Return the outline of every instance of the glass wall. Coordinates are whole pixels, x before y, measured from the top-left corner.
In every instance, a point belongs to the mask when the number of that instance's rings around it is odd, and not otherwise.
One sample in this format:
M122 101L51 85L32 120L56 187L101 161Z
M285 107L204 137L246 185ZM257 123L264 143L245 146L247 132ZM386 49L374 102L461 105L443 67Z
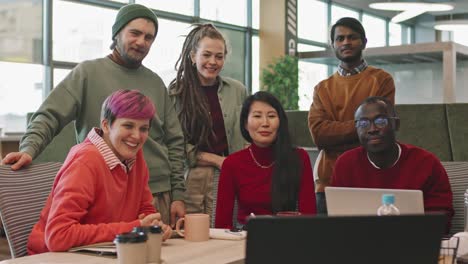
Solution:
M82 61L102 57L110 53L110 47L112 35L111 31L114 20L117 13L117 10L72 2L55 0L53 3L53 18L52 22L53 42L52 46L53 50L53 60L58 61L65 61L78 63Z
M158 19L159 27L158 33L150 51L143 62L145 66L146 66L158 74L163 80L167 87L176 75L175 64L182 50L182 46L186 36L191 29L189 25L191 24L164 19Z
M370 15L364 14L362 21L363 26L366 32L367 39L367 43L366 47L370 48L371 47L379 47L386 46L387 33L386 32L386 20Z
M181 51L183 42L193 23L213 22L227 38L229 52L222 75L231 77L245 83L248 88L253 87L258 90L258 55L259 0L179 0L175 1L159 0L97 0L83 1L61 0L2 0L0 4L0 71L7 74L0 75L0 106L0 126L5 131L24 131L26 127L25 114L34 111L39 107L46 92L51 90L80 62L105 56L111 53L111 28L119 8L129 2L143 4L153 9L158 16L159 22L159 31L154 43L143 64L160 75L167 86L176 76L175 65ZM43 40L44 29L50 28L51 46L46 48L51 50L52 75L45 72L43 57L43 43L50 43ZM43 12L48 13L52 10L51 25L43 25ZM51 3L50 9L42 3ZM25 103L18 104L19 100Z
M194 1L192 0L178 0L174 1L162 0L137 0L134 2L141 4L142 4L150 8L169 12L183 14L183 15L192 16L194 13Z
M42 34L43 28L41 23L42 19L42 1L38 0L12 0L10 1L1 1L0 10L0 123L0 127L6 133L24 131L26 120L26 113L37 109L42 100L43 82L42 49Z
M299 60L299 87L298 91L299 97L299 110L309 110L311 104L313 100L313 93L315 85L319 83L322 80L326 78L328 69L327 65L321 64L308 62ZM318 51L323 50L326 48L311 45L299 44L298 49L299 52L308 51Z
M359 12L355 10L354 10L344 7L334 4L332 4L331 7L331 21L330 25L332 25L338 20L343 17L352 17L358 19L359 19Z
M453 41L463 45L468 46L468 34L465 33L467 33L466 30L454 30L456 31L452 31Z
M326 43L328 39L327 14L327 4L319 1L299 0L298 3L298 34L299 38L306 39L323 43ZM318 25L324 25L322 26L316 26Z
M321 0L298 0L298 33L299 39L298 52L325 50L330 48L329 34L331 26L339 19L343 17L352 17L360 20L366 31L366 36L368 40L367 47L380 47L390 45L399 45L412 43L412 27L402 24L396 24L388 22L386 18L376 16L359 10L336 4L331 1ZM300 110L309 110L312 101L313 89L320 81L325 79L337 70L337 65L320 64L307 61L299 61L299 104Z

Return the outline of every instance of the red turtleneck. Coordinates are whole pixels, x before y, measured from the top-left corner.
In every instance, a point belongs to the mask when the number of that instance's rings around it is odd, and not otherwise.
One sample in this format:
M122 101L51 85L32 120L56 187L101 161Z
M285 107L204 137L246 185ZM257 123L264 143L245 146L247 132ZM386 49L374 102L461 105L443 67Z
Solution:
M221 172L218 190L215 224L216 228L228 228L232 227L232 218L235 197L237 197L238 203L238 222L242 224L246 224L246 217L253 213L256 215L271 215L271 177L274 166L267 168L262 168L255 163L248 147L230 155L224 161ZM314 185L311 166L309 156L305 150L298 148L297 151L300 157L302 166L302 175L298 201L299 211L303 214L316 214ZM261 148L253 144L250 147L255 160L261 165L267 166L273 163L273 153L272 148Z

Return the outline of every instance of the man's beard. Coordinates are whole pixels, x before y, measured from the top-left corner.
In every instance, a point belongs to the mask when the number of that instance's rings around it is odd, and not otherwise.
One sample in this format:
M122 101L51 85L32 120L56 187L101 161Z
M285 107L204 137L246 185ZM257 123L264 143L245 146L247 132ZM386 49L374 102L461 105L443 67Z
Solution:
M344 57L339 54L339 52L337 52L335 53L337 58L341 61L346 63L350 63L355 62L361 60L362 56L362 50L359 50L355 55L349 56Z
M117 39L117 43L116 48L121 58L125 63L126 64L132 66L136 66L141 64L143 59L135 59L129 56L127 52L125 51L121 40L119 39Z

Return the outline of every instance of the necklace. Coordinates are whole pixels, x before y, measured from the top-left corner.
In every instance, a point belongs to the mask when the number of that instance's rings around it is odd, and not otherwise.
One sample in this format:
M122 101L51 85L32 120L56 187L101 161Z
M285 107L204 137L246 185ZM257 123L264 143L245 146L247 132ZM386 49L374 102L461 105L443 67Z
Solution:
M255 159L252 149L249 146L249 151L253 160L257 166L263 169L266 169L272 167L274 165L275 161L274 161L270 164L266 166L262 165Z

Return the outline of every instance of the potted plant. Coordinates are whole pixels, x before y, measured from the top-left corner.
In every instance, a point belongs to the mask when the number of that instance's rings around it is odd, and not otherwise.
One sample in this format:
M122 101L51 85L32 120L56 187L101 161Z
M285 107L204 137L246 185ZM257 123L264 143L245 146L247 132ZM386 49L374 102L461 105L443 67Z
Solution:
M298 110L298 103L299 99L298 90L298 58L293 56L286 55L275 59L273 63L269 64L266 69L263 70L262 77L262 89L272 93L280 100L285 110Z

